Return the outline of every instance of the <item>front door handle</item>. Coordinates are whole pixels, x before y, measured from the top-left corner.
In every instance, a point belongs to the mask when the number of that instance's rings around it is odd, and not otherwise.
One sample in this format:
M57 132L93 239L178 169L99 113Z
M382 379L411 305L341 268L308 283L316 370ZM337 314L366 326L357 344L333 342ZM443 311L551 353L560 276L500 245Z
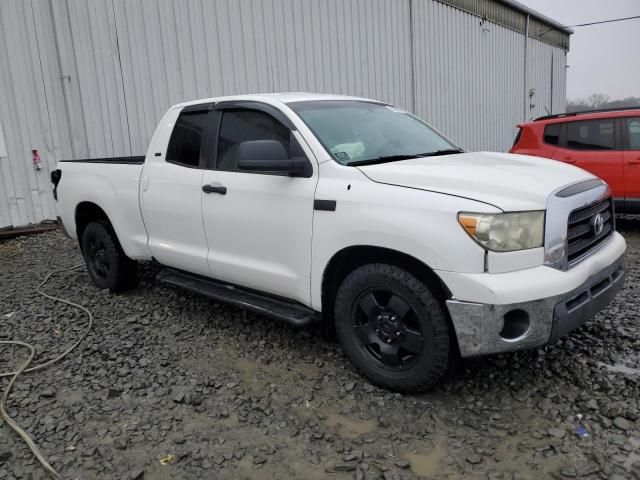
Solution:
M567 163L575 164L577 162L571 157L564 157L563 161Z
M228 189L224 186L214 185L205 185L203 186L202 187L202 191L208 194L209 193L217 193L222 195L226 195Z
M631 165L640 165L640 157L638 157L638 158L630 160L629 160L628 164Z

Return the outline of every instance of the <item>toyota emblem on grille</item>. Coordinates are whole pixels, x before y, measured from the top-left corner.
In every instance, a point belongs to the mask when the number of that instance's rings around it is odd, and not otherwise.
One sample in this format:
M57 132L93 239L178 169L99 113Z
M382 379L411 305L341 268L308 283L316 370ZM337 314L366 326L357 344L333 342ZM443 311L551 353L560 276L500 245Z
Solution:
M593 219L591 223L592 228L595 234L596 235L600 235L602 232L604 228L604 219L602 215L603 214L597 214Z

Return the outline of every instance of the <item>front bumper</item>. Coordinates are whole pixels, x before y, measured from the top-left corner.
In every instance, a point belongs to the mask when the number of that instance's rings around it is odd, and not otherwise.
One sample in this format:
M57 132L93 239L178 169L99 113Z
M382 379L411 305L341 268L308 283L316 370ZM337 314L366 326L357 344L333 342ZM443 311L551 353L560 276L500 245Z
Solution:
M448 300L447 304L454 326L462 356L466 357L532 348L552 342L565 335L596 315L601 310L606 307L622 287L624 282L624 259L621 255L611 263L590 276L576 287L567 292L539 299L514 303L493 304ZM571 272L561 272L570 276Z
M561 300L556 303L553 312L553 321L549 339L549 343L557 340L580 326L606 307L623 287L625 278L624 257L620 258L606 269L595 275L569 295L563 295Z

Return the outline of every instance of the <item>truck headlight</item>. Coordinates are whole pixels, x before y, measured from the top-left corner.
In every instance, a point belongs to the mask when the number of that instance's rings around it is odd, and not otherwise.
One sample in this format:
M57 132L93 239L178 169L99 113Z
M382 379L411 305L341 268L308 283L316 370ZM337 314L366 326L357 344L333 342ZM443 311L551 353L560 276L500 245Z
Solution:
M525 212L487 214L462 212L458 214L458 222L472 238L483 247L489 250L502 252L529 249L544 246L544 229L545 211L527 211Z

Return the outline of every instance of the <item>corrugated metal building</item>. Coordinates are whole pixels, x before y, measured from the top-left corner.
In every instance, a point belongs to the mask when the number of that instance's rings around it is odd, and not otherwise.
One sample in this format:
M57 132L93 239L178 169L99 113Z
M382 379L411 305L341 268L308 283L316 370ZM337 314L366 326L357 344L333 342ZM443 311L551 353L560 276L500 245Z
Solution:
M0 228L26 225L57 217L48 177L58 159L142 155L159 118L168 106L185 100L229 94L283 91L331 92L365 96L387 101L417 113L467 149L508 150L518 122L549 112L565 111L566 57L571 31L511 0L13 0L1 0L0 11ZM31 149L39 150L43 169L35 170Z

